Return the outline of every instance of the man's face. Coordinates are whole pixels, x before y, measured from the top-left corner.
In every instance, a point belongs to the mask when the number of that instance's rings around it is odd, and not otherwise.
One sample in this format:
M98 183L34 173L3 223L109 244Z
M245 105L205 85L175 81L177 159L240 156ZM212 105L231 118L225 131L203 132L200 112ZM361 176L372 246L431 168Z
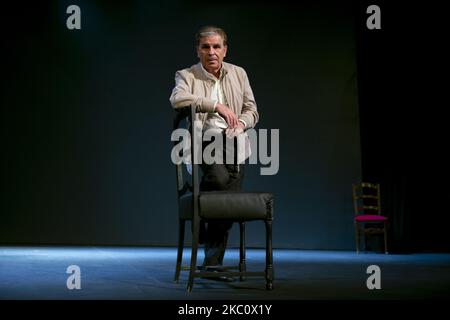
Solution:
M224 45L222 37L219 35L211 35L204 37L200 38L199 44L197 48L197 54L203 66L208 72L212 73L216 72L220 69L223 60L226 55L227 50L227 46Z

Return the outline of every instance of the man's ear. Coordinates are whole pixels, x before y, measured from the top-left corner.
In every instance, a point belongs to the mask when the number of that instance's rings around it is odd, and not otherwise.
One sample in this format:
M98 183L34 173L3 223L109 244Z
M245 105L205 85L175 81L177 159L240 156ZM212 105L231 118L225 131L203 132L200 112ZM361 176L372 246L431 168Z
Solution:
M226 44L224 47L224 57L226 57L227 49L228 48Z

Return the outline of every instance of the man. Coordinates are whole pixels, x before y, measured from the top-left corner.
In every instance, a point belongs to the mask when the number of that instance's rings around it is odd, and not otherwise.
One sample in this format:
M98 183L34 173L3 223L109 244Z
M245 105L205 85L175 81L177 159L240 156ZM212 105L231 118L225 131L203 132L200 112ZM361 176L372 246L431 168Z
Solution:
M207 130L214 130L222 133L225 138L232 139L240 135L247 129L254 127L259 118L255 101L245 69L223 61L227 52L227 35L222 29L212 26L207 26L200 29L196 35L196 45L197 55L200 61L189 68L176 72L175 77L176 84L169 99L174 108L181 108L195 104L197 110L196 119L201 121L203 133ZM232 190L236 191L240 190L244 174L243 164L235 163L226 163L225 157L223 163L201 164L203 175L200 187L202 191ZM228 232L233 223L225 221L209 222L206 230L201 230L200 240L205 243L205 258L203 266L222 266L227 240ZM224 280L232 280L225 278L218 278ZM224 147L224 153L228 152Z

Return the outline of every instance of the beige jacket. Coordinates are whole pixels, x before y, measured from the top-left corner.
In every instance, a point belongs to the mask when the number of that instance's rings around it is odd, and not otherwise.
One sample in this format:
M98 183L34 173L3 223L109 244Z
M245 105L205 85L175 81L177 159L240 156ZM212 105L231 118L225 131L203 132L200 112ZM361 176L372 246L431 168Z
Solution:
M210 99L212 89L215 81L208 77L207 73L201 66L201 62L188 68L176 72L175 77L176 84L170 97L170 102L174 108L180 108L192 105L195 105L197 109L197 119L204 123L208 113L214 112L214 108L215 100ZM258 121L259 117L255 100L247 75L244 69L232 64L223 62L222 64L224 75L222 86L225 97L229 107L238 117L246 123L246 129L254 127Z

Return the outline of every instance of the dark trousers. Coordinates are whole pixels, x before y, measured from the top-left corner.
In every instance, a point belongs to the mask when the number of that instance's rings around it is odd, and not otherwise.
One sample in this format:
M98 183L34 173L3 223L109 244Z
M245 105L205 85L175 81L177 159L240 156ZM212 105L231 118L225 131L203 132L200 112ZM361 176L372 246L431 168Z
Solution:
M211 164L213 165L202 164L201 167L203 174L200 186L200 191L240 191L244 175L244 165L226 164ZM234 223L226 220L209 221L207 224L203 223L200 228L200 242L205 243L205 259L203 265L206 266L211 266L222 265L228 238L228 233L233 224Z

